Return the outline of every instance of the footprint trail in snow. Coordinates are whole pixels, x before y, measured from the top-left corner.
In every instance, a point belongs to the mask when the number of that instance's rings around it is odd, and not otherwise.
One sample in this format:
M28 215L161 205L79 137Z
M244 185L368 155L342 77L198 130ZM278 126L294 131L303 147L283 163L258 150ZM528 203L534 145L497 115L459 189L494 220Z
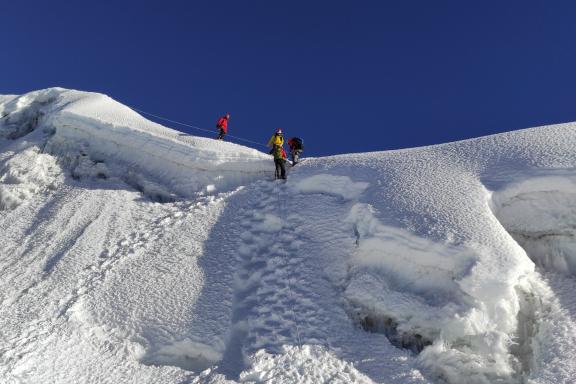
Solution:
M288 184L278 182L259 182L247 189L245 207L239 211L238 225L242 228L237 251L241 267L236 276L236 289L232 319L232 333L221 366L231 377L247 367L238 364L261 349L273 354L282 354L287 346L300 346L313 345L340 352L339 357L355 364L375 380L382 380L391 374L407 383L423 383L428 382L414 370L414 358L407 352L393 347L383 335L368 334L355 325L346 312L341 287L327 275L326 269L339 269L345 274L347 261L355 245L353 234L347 232L348 226L342 223L350 207L334 196L297 194ZM313 219L321 210L327 220L320 223Z

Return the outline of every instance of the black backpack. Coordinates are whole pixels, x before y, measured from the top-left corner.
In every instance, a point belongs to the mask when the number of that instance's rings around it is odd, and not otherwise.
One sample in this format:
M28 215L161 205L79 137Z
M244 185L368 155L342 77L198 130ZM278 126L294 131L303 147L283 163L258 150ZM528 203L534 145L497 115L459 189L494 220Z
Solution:
M295 137L291 139L295 144L295 149L298 149L303 150L304 148L303 141L302 139L298 137Z

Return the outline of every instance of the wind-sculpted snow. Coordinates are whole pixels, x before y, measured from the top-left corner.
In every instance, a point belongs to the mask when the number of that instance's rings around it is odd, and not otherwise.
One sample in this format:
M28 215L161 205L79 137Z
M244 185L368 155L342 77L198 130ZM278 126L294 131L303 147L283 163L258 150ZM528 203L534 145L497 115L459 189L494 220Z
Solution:
M520 310L518 317L520 333L528 333L531 338L524 337L525 341L513 347L527 358L524 363L525 367L535 372L534 377L543 382L553 382L557 380L557 372L561 370L574 377L574 369L571 361L574 357L574 350L566 345L576 345L576 325L574 321L574 278L576 271L576 174L573 170L560 168L555 170L539 170L516 174L508 185L494 193L491 200L493 211L510 234L523 248L544 274L546 283L550 285L552 289L542 284L536 288L524 287L519 289L521 300ZM540 282L530 281L535 285Z
M536 264L546 270L552 270L576 276L576 175L573 171L560 170L554 172L549 171L528 176L522 178L505 189L494 194L492 198L493 210L504 226L526 251Z
M15 139L25 136L36 130L42 131L47 137L39 144L43 150L58 157L62 163L72 168L75 177L96 176L101 178L122 177L139 190L161 200L171 199L177 196L189 196L196 192L226 191L253 180L261 178L270 172L269 156L255 150L233 144L183 134L146 120L130 109L103 95L53 88L16 97L0 105L0 138Z
M565 345L565 341L540 338L537 330L527 333L519 328L519 314L528 309L523 306L527 296L535 296L544 301L549 300L551 294L534 282L527 290L523 279L539 281L533 263L507 230L529 236L527 228L533 227L566 236L552 239L552 248L537 238L533 240L539 245L527 247L528 253L547 254L536 258L542 264L552 256L556 264L571 265L573 256L573 206L576 202L574 191L576 133L573 125L566 124L411 150L340 156L307 162L302 173L314 174L318 172L353 176L356 182L370 182L370 187L348 214L349 234L357 239L357 248L351 256L349 276L345 286L345 294L351 306L351 314L363 327L380 330L409 348L423 348L422 339L433 344L424 350L418 360L433 375L451 382L460 382L464 376L467 382L519 382L524 377L537 377L550 368L533 362L537 359L531 352L513 347L515 343L530 345L539 350L556 349L555 344ZM500 213L494 216L492 195L501 203L504 195L514 199L514 192L504 192L524 174L529 178L536 172L542 175L557 174L554 178L531 183L549 186L527 197L534 205L517 203L512 215L509 201L500 204ZM553 310L531 303L531 322L549 322ZM560 315L565 339L573 345L573 322ZM563 380L575 377L574 368L566 369Z
M42 154L38 147L32 147L15 154L3 162L3 170L0 179L0 210L7 209L12 209L41 191L46 191L56 189L58 184L62 182L62 174L55 158L46 154Z
M59 382L192 383L317 383L572 383L576 374L576 279L576 125L549 126L423 148L307 159L290 170L288 182L270 181L274 169L269 155L234 144L186 135L145 120L128 108L103 95L54 88L19 96L0 97L0 277L0 381L10 383Z
M346 176L337 176L322 174L306 178L294 185L295 192L306 193L322 193L341 197L347 200L352 200L358 198L367 187L369 184L364 182L360 183L356 183Z

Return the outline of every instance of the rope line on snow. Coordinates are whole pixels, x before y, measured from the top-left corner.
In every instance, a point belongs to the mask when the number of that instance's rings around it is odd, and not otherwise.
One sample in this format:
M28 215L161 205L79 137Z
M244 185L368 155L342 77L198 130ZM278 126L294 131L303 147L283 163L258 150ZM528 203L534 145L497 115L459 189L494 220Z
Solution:
M286 279L289 295L290 302L290 307L292 314L293 319L295 326L297 342L299 347L303 346L302 345L298 323L298 321L294 307L294 295L291 286L291 280L286 271ZM276 185L277 195L281 219L286 219L285 204L281 198L280 187L275 181ZM283 256L285 262L286 270L287 271L289 264L288 256L285 253Z
M165 117L148 112L134 107L130 106L130 110L131 109L137 112L151 116L161 120L167 121L172 123L184 126L201 131L210 133L214 135L214 131L189 124L170 119ZM226 134L226 137L234 138L234 139L246 142L267 148L265 144L236 136Z
M298 319L294 307L294 294L291 285L291 279L286 271L286 281L289 294L290 308L292 315L293 321L295 325L297 343L301 348L302 344L298 323ZM129 108L139 113L151 116L155 118L201 131L213 134L214 131L178 121L165 117L145 111L135 107L129 106ZM281 196L281 191L279 185L276 184L277 197L280 211L280 215L282 219L286 219L286 208ZM231 135L227 135L225 136L260 146L267 148L268 146L262 143ZM284 253L283 257L287 271L289 264L288 256ZM277 334L276 337L278 341Z
M286 271L286 281L289 294L290 308L295 326L297 343L300 348L302 344L298 323L298 319L294 307L294 294L291 285L292 285L291 280ZM165 117L145 111L135 107L129 106L129 108L139 113L148 115L158 119L166 121L175 124L181 125L186 127L213 134L214 131L178 121ZM280 211L280 215L283 220L287 217L285 204L281 198L281 191L279 185L276 184L277 197ZM268 146L262 143L227 134L226 137L230 137L242 141L268 148ZM288 256L284 253L283 257L287 270L289 266ZM277 334L276 337L278 341Z

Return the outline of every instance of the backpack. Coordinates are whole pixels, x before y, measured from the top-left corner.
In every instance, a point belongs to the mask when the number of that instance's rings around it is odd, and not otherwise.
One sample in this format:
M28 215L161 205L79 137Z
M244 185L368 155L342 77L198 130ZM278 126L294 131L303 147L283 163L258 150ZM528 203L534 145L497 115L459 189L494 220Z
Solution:
M304 150L303 140L302 139L298 137L291 138L294 143L295 150L296 149Z

